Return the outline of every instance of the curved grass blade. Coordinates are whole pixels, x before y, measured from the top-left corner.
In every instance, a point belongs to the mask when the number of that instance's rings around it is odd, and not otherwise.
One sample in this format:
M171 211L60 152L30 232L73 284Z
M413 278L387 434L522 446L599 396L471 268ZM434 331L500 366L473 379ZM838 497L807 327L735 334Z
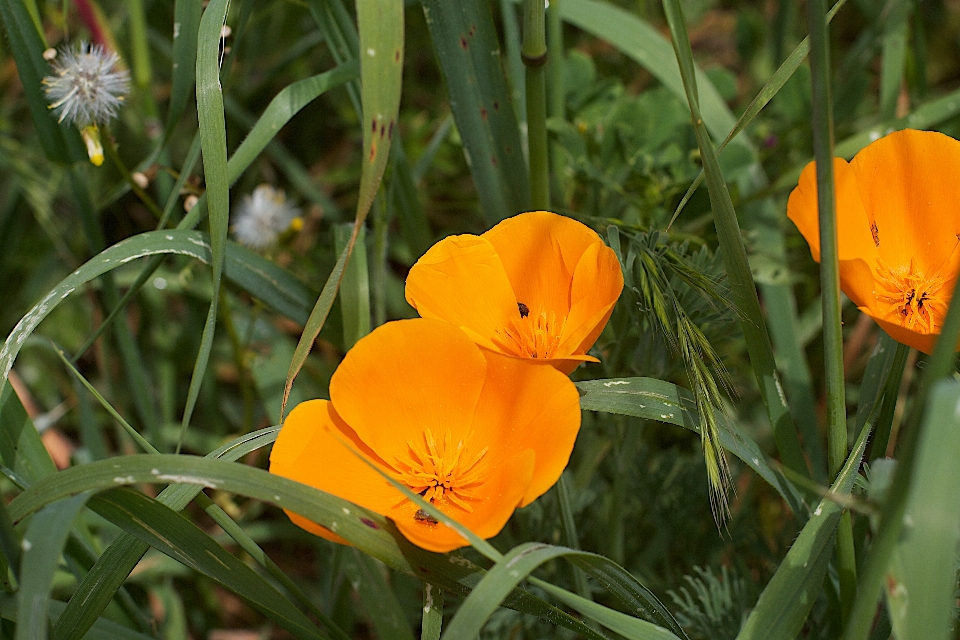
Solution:
M57 469L46 450L33 423L10 384L0 389L0 462L27 483L31 484L49 475L56 473Z
M650 378L623 378L619 379L597 380L576 383L581 395L581 409L627 415L674 424L698 433L700 421L697 412L695 400L688 391L668 382ZM720 441L725 449L739 458L779 492L798 518L805 519L807 510L801 495L782 473L769 466L759 446L746 434L738 430L721 412L716 416L720 434Z
M443 591L434 587L428 583L424 583L423 613L421 627L421 640L439 640L441 634L443 615Z
M22 546L24 550L20 575L20 588L18 594L18 623L14 640L45 640L47 636L49 603L51 586L61 555L76 516L93 494L85 492L47 505L34 516L23 538Z
M484 218L489 225L529 208L529 181L527 168L521 152L521 140L514 109L521 109L511 100L500 62L499 46L488 2L449 2L445 0L422 0L424 13L450 98L451 109L464 146L464 152L473 177Z
M382 640L414 640L414 636L403 610L394 592L375 560L353 548L342 567L372 622L378 638Z
M61 302L80 286L109 271L139 258L161 254L176 254L189 256L209 264L212 260L212 249L205 235L195 231L181 230L163 230L139 234L111 246L90 260L64 279L55 287L23 317L11 332L0 351L0 390L4 390L8 373L23 344L45 317ZM231 250L228 243L227 256L235 258L227 262L227 276L252 293L266 296L266 302L285 313L289 312L294 320L305 318L307 305L310 296L305 286L288 273L240 247Z
M197 400L213 344L229 219L229 181L227 167L226 130L220 74L220 34L225 21L229 0L212 0L207 6L200 21L197 58L197 109L207 196L212 255L212 277L213 293L189 387L176 450L179 452Z
M485 623L508 593L540 565L555 558L593 555L566 548L547 545L540 543L526 543L513 549L492 568L463 603L445 630L442 639L468 638L477 636ZM641 640L678 640L678 636L650 622L634 618L633 628L625 637ZM601 609L607 608L595 605Z
M184 455L163 455L144 454L120 457L69 468L39 481L15 498L9 505L10 518L17 521L57 499L89 490L102 490L127 485L160 483L186 485L168 489L197 492L200 486L219 489L273 504L291 510L336 532L362 551L382 561L389 566L452 592L462 594L477 580L481 570L463 557L434 554L408 543L388 519L339 498L260 469L221 460ZM505 601L505 605L573 630L587 637L599 640L604 638L579 621L519 588Z
M150 546L128 534L124 534L107 548L81 582L58 618L54 630L54 636L60 640L78 640L91 628L119 588ZM249 453L272 443L279 432L279 427L270 427L241 437L211 452L207 457L233 461ZM199 485L170 485L158 495L157 500L176 511L182 509L201 492Z
M364 141L358 202L354 225L350 238L313 309L296 348L287 376L281 407L281 423L293 383L308 355L326 319L340 285L345 267L380 185L386 165L399 111L404 43L403 0L357 0L357 15L360 47L361 97L363 115L361 119Z
M799 633L823 583L825 573L833 553L833 541L844 508L831 499L829 493L819 504L784 558L773 577L767 585L738 635L737 640L765 640L771 638L794 638ZM831 488L831 493L849 496L857 475L872 425L867 424L861 431L851 452Z
M90 637L99 640L157 640L154 636L137 632L108 619L98 618L90 629ZM2 594L0 598L0 617L17 623L17 603L14 595ZM51 618L58 616L65 607L65 603L52 599L49 603L49 613Z
M178 512L130 488L120 487L98 493L89 503L91 509L129 533L193 570L205 575L242 598L255 608L298 638L305 640L324 638L314 624L282 594L251 568L231 554Z

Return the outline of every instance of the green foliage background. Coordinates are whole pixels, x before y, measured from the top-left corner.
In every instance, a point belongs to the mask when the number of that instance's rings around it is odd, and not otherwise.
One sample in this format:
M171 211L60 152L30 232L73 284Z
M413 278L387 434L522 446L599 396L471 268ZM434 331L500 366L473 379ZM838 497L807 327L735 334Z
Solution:
M786 196L832 126L836 155L849 156L888 131L912 126L960 135L960 7L948 0L840 1L826 33L822 2L552 0L545 17L548 58L541 83L527 81L522 55L526 6L506 0L257 0L0 1L0 272L4 284L0 322L7 339L0 355L0 638L214 638L219 631L245 629L262 638L741 638L954 638L960 460L954 354L946 349L918 358L880 332L844 298L820 293L819 268L785 215ZM402 296L405 272L433 242L452 233L478 233L540 201L544 175L551 208L595 228L616 252L624 269L625 291L593 352L601 361L574 372L585 412L571 464L556 488L514 516L499 536L445 556L410 546L385 518L263 471L284 408L326 394L330 377L348 347L382 322L416 315ZM132 93L104 136L109 162L98 168L88 163L77 131L53 118L43 97L44 50L86 40L115 46L132 75ZM243 197L263 182L282 189L302 211L303 225L260 254L231 240L229 223ZM315 538L289 523L279 505L338 528L353 549ZM960 333L960 310L953 308L943 334ZM811 87L833 89L829 102L814 100Z

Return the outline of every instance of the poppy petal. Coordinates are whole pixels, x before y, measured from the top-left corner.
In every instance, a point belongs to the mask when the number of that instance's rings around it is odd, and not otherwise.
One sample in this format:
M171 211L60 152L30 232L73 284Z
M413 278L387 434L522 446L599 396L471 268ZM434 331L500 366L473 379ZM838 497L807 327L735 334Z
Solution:
M454 438L467 438L486 373L486 362L479 348L454 324L433 319L412 319L386 323L359 341L346 355L331 379L330 394L338 413L364 443L391 465L396 456L407 456L407 442L421 440L427 428L439 435L449 430Z
M523 360L486 352L488 362L488 376L474 417L478 430L484 425L501 425L501 432L491 436L491 445L500 447L503 454L528 448L536 452L536 464L530 484L524 493L521 506L525 506L541 495L556 482L568 462L580 427L581 415L578 392L574 384L562 373L553 367L532 364Z
M571 289L571 308L565 324L559 352L576 354L588 351L593 345L605 326L623 289L623 277L621 268L615 252L600 241L589 246L583 254L575 269Z
M570 308L570 283L577 264L587 247L596 242L602 242L595 232L577 221L551 212L538 211L521 214L500 222L482 236L493 245L501 259L518 301L529 305L532 310L536 304L542 311L556 313L558 317L565 317Z
M956 178L960 163L960 142L941 133L908 129L892 133L862 149L850 163L857 176L861 200L866 210L874 214L881 258L888 264L908 264L912 260L918 270L930 277L941 270L960 245L960 218L956 208L960 198L960 181Z
M484 495L482 500L472 504L472 511L468 511L447 502L439 506L442 510L479 537L486 539L500 532L520 502L532 476L536 457L532 450L525 450L513 455L498 458L496 465L491 467L492 473L487 476L479 490ZM454 530L442 524L429 522L425 519L416 517L418 507L409 500L392 508L387 514L406 538L418 546L431 551L446 552L468 545L467 540Z
M857 174L843 158L834 158L835 202L839 260L860 259L869 259L877 256L877 248L873 240L873 229L863 202L860 197L861 193L857 180ZM815 261L820 262L820 244L815 161L806 166L801 174L798 185L789 196L787 211L789 219L794 222L809 245Z
M500 258L492 244L482 237L469 235L448 237L434 245L414 264L407 277L405 291L406 298L422 317L445 320L470 331L471 338L491 349L496 348L490 339L518 313L517 298L509 281Z
M270 472L316 488L350 501L377 513L385 513L402 495L386 480L360 458L357 453L383 466L371 453L339 416L331 403L325 400L312 400L298 405L287 418L273 446L270 458ZM293 522L314 534L342 543L347 543L332 531L299 515L287 511Z

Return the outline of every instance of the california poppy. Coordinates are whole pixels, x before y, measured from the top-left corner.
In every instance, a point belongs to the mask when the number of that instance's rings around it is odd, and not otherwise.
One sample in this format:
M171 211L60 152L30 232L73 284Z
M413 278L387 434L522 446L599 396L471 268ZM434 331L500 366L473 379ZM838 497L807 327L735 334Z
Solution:
M568 461L580 424L579 394L570 379L551 367L532 366L524 361L481 350L457 326L430 318L389 322L362 339L348 353L330 380L330 401L314 400L299 404L287 418L274 445L270 461L270 472L316 487L392 519L402 534L422 548L442 553L468 544L458 533L430 517L360 458L358 454L484 539L499 533L516 507L528 505L556 482ZM288 511L291 520L308 531L342 543L347 542L328 529Z
M598 362L586 353L595 342L609 318L624 284L618 258L593 230L574 220L546 211L523 213L501 222L481 236L467 235L451 236L437 243L411 268L406 283L406 299L423 317L442 319L459 326L480 346L510 356L548 362L565 373L570 373L583 361Z
M960 208L960 142L938 132L905 130L892 133L863 148L849 163L841 158L834 158L837 229L841 287L845 294L897 341L930 354L942 327L960 266ZM810 246L815 261L820 259L815 165L812 161L804 170L788 202L788 217L795 223Z

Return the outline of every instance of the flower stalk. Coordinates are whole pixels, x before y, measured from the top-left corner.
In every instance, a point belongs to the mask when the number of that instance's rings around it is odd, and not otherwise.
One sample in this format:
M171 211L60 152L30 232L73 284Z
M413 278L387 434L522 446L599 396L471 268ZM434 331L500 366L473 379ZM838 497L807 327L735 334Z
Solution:
M521 49L521 56L526 68L526 102L528 134L531 206L535 210L549 209L549 165L546 130L546 87L545 66L548 57L545 26L545 0L524 0L523 9L523 41Z
M834 194L833 133L826 12L825 0L812 0L808 5L808 13L811 45L810 62L811 68L813 141L816 163L821 261L821 288L826 390L829 478L834 478L843 466L847 456L846 404L845 399L837 226ZM850 512L845 512L841 518L836 542L842 619L846 622L856 594L856 563Z

